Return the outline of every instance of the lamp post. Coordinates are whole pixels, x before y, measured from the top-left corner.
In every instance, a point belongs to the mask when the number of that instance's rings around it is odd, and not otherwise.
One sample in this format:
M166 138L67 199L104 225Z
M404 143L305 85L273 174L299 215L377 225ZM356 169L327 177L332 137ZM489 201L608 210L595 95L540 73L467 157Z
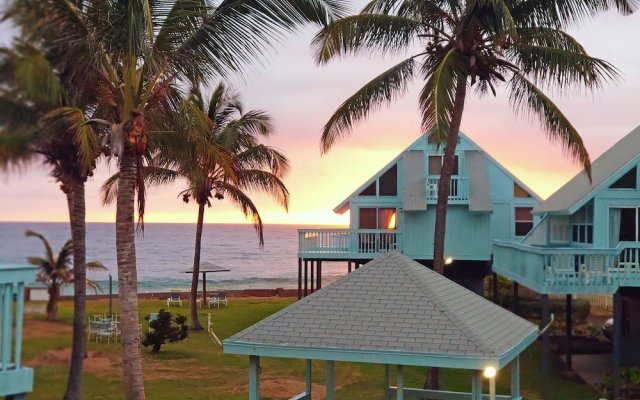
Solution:
M484 369L483 375L487 378L489 379L489 399L492 400L496 400L495 381L495 377L497 372L495 368L490 366Z

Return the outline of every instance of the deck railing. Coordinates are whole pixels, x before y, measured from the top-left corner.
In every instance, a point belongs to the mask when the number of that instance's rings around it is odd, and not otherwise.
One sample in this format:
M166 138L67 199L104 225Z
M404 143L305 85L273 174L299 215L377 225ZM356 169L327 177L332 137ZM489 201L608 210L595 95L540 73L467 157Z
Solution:
M32 391L33 383L33 370L22 366L21 354L22 345L24 299L25 285L35 281L36 273L36 267L30 266L8 265L0 265L0 390L0 397L18 396ZM14 319L14 297L15 299L15 322Z
M493 251L494 257L494 271L520 282L544 293L612 293L620 286L640 286L640 242L622 242L615 248L565 248L539 247L510 242L494 241Z
M449 201L469 201L469 177L452 176L449 191ZM426 182L427 197L426 197L427 201L437 201L438 193L438 189L440 177L438 176L428 176Z
M347 256L351 256L355 258L365 258L373 256L393 250L401 250L401 246L400 233L395 230L367 229L302 229L298 230L299 238L299 256L323 256L329 258L341 258Z

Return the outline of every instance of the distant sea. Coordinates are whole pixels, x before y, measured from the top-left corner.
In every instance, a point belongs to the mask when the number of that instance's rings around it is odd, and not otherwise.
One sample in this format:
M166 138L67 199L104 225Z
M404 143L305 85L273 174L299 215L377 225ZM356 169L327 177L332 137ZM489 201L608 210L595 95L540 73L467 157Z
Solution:
M207 261L228 268L231 272L207 273L207 289L286 288L297 288L297 249L298 243L297 228L313 228L309 226L269 225L264 226L264 250L259 249L257 235L251 224L205 224L203 231L201 261ZM189 290L191 275L184 272L192 268L195 237L195 224L180 224L146 223L144 235L137 238L136 244L139 293L165 291L175 288ZM0 222L0 263L26 263L26 256L44 256L44 247L39 239L24 236L25 230L30 229L42 234L51 242L55 252L71 237L68 223ZM99 260L108 268L109 272L89 272L89 278L99 283L104 292L108 292L108 274L113 276L114 292L117 292L117 272L115 238L115 225L111 223L87 223L87 261ZM323 263L323 281L329 282L346 273L345 263Z

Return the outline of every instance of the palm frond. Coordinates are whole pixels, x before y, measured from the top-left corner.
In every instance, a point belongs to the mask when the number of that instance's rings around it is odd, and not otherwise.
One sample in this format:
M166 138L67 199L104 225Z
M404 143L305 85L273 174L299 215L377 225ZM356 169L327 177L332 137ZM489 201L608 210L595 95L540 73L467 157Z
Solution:
M96 261L86 262L86 268L87 270L96 271L104 271L108 270L101 261Z
M222 183L224 186L224 194L238 207L245 217L250 218L258 235L260 248L262 249L264 245L264 241L263 224L262 219L257 208L248 195L243 192L240 188L230 185Z
M375 52L381 55L394 55L406 50L414 42L416 35L422 31L422 25L421 21L399 16L380 14L360 14L340 19L325 27L313 38L312 45L316 64L324 64L332 59L350 54L358 54L362 52Z
M243 190L265 193L272 197L276 202L286 210L288 210L289 198L289 193L283 182L274 174L266 171L255 169L257 170L244 170L238 174L238 179L237 186ZM227 184L224 188L228 188Z
M509 88L510 92L509 100L515 112L528 114L529 116L534 117L539 121L547 133L549 140L560 144L564 152L583 166L590 179L591 179L591 164L589 155L579 134L563 113L559 109L545 94L530 81L520 74L514 74L510 82Z
M420 108L423 112L422 119L422 132L429 132L435 139L435 143L444 144L449 133L449 129L454 106L455 94L458 83L466 81L467 75L464 62L461 56L457 53L455 49L450 49L439 62L434 66L432 71L426 71L428 79L420 94Z
M45 248L46 258L47 256L47 262L53 264L55 263L55 259L52 247L51 246L47 239L41 234L31 230L26 230L25 232L25 236L28 237L35 237L41 240L42 241Z
M405 93L409 82L413 79L415 63L414 56L404 60L373 79L340 105L323 128L321 139L321 150L325 153L341 138L349 134L355 124L368 116L370 112L378 109L383 105L387 105Z

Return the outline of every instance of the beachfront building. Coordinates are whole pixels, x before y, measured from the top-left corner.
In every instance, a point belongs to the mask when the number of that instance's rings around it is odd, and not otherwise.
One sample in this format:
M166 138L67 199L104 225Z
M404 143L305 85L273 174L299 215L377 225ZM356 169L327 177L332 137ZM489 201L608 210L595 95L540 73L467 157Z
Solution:
M351 194L333 210L340 215L350 211L350 226L346 229L299 229L298 272L298 297L303 297L322 286L322 261L346 261L348 272L385 252L396 250L425 265L432 264L437 193L444 150L423 135ZM527 235L535 223L531 211L541 200L535 193L465 135L460 132L449 198L447 220L445 253L447 260L445 275L477 292L482 290L483 278L489 273L493 239L514 241Z
M424 398L444 400L449 399L481 399L520 400L519 356L539 335L538 327L403 255L395 250L380 256L358 270L341 278L336 282L268 317L224 341L224 353L249 355L249 400L260 399L260 357L274 357L306 360L305 391L298 394L290 393L291 400L310 400L312 391L312 360L323 361L327 400L335 400L336 381L335 364L339 362L355 362L384 365L384 385L379 386L384 399ZM450 368L469 371L456 375L459 382L468 375L470 393L406 388L404 373L405 366ZM510 374L510 386L507 393L496 395L495 374ZM489 396L483 394L483 370L489 378Z
M515 292L519 283L543 295L543 320L548 319L548 294L566 294L567 309L571 308L572 295L580 293L614 295L614 377L621 365L640 365L640 295L640 155L640 126L622 139L592 163L592 181L583 170L546 200L534 208L533 215L541 219L522 240L495 240L493 248L493 271L514 281ZM571 366L571 319L567 318L567 364Z
M23 366L21 360L25 286L35 281L37 267L29 266L6 264L8 265L0 265L0 396L13 400L19 400L26 399L26 394L32 391L33 385L33 369ZM14 317L14 302L15 304L15 320Z

